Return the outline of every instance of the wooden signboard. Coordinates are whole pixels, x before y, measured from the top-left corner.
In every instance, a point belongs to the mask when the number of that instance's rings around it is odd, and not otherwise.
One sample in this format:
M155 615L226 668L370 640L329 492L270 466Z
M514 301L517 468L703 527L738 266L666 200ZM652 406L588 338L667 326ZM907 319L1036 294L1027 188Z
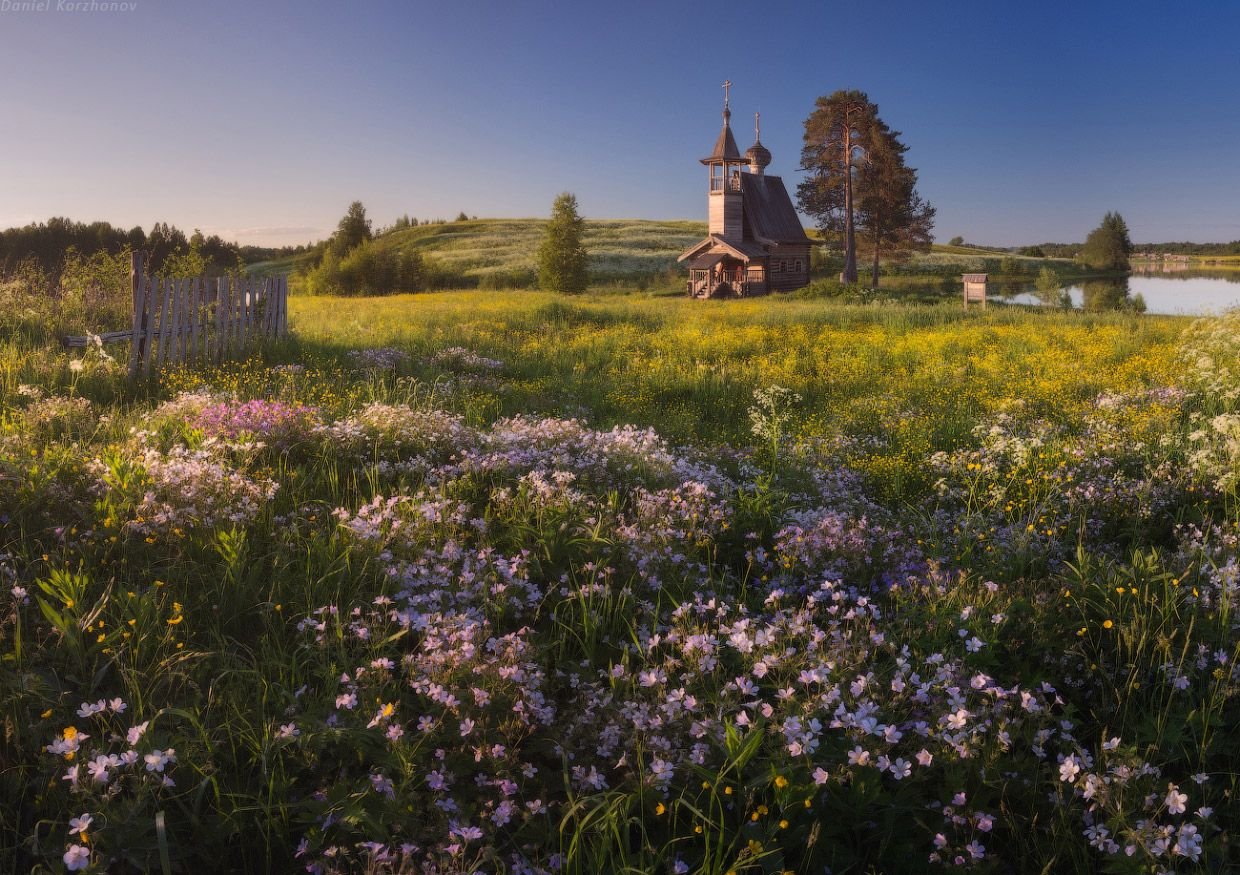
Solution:
M970 303L980 303L984 308L986 304L987 284L988 274L964 274L962 278L964 289L964 305L966 309Z

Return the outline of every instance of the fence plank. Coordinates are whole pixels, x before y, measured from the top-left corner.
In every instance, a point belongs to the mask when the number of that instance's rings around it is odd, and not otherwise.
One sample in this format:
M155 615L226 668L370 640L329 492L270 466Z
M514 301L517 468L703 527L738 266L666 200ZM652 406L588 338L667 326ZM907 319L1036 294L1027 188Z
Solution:
M268 328L270 313L270 278L261 278L259 282L259 303L257 332L261 340L265 340L269 337Z
M247 304L247 349L254 344L257 322L258 284L254 278L249 278L249 285L250 292Z
M189 316L188 335L188 358L191 362L196 360L198 351L198 336L200 313L199 299L200 285L203 280L199 277L191 278L188 296L189 303L188 310Z
M221 361L229 355L231 344L231 328L234 322L233 289L233 279L229 277L221 280L223 284L221 295L220 322L220 346L219 357Z
M171 336L169 344L169 360L171 365L175 366L179 363L182 340L181 332L182 322L184 280L178 278L173 281L171 320Z
M235 353L239 358L243 353L246 343L246 308L249 290L248 277L238 277L239 292L237 298L236 330L235 337L236 342Z
M184 362L188 339L187 332L188 323L187 319L188 311L188 289L189 283L188 279L182 279L178 282L177 297L177 304L174 309L175 315L174 327L176 335L173 350L177 364Z
M128 367L128 374L131 379L136 378L139 361L139 345L138 341L139 333L144 323L146 308L146 298L144 284L144 263L143 253L136 251L131 254L131 287L133 307L132 332L132 339Z
M175 284L175 280L167 279L162 282L164 288L159 331L158 356L155 363L157 370L162 370L167 359L171 338L172 296Z
M147 282L146 294L147 302L146 323L142 330L142 335L139 340L141 344L141 360L140 364L144 377L149 376L153 351L157 316L162 302L159 279L151 276Z
M182 365L190 360L190 321L193 317L193 313L190 309L190 291L193 287L193 279L187 278L181 281L181 312L179 321L181 325L180 337L177 341L177 350L180 354Z
M164 293L164 281L157 277L152 277L148 292L152 305L149 310L148 324L144 333L143 373L145 377L149 377L156 362L159 322L163 317Z
M277 286L277 280L274 277L267 280L267 309L267 337L275 337L275 286Z

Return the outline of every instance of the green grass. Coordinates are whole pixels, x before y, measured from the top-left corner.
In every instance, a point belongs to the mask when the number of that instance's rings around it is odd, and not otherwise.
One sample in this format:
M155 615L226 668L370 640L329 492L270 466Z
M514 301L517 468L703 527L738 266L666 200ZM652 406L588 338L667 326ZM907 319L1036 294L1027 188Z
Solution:
M546 219L484 219L417 226L388 232L377 238L381 249L414 249L451 274L477 281L533 276L536 271L535 255L546 225ZM656 275L674 267L679 254L705 235L705 222L687 221L619 220L587 220L585 242L590 258L589 268L596 281ZM250 265L250 271L261 276L302 271L312 265L312 255L304 254Z
M302 343L337 356L356 346L396 346L424 353L442 346L463 346L510 363L516 378L494 405L505 414L529 410L561 414L585 410L599 424L640 423L681 441L744 441L749 426L746 412L756 389L777 383L805 395L806 429L853 435L888 429L892 440L875 466L890 465L911 485L925 482L919 453L964 441L977 417L1013 395L1027 399L1030 412L1076 416L1119 377L1129 389L1157 380L1168 371L1174 342L1185 319L999 308L964 313L956 302L934 306L853 305L780 296L722 303L638 294L565 297L534 291L508 292L469 291L359 299L294 298L290 311ZM1081 360L1100 362L1099 369L1081 369ZM882 391L875 391L875 375L881 375Z
M290 337L238 363L183 369L136 387L94 352L75 369L33 311L0 311L0 799L0 871L59 872L66 847L87 847L96 871L303 871L307 862L363 873L504 871L515 852L570 874L664 872L679 858L695 873L942 871L930 856L987 848L978 872L1157 871L1157 829L1200 826L1204 871L1226 871L1234 852L1240 645L1228 582L1237 557L1236 489L1219 489L1240 452L1188 435L1235 405L1226 380L1216 390L1180 357L1188 319L993 307L871 305L784 297L713 303L632 291L567 297L538 292L470 290L377 298L294 298ZM168 787L140 760L111 785L91 779L71 792L65 770L130 746L143 755L175 748ZM1232 320L1187 337L1224 371L1240 360L1240 332ZM402 869L372 860L363 843L416 844L430 856ZM1060 774L1067 757L1113 779L1092 801ZM211 428L252 398L268 417L232 436ZM863 706L899 733L826 724ZM794 720L821 724L812 752L789 746ZM1107 853L1084 838L1088 823L1104 823L1121 845ZM857 760L857 749L910 765L902 777ZM387 347L393 367L359 367L356 352ZM90 735L75 760L56 750L72 729ZM127 710L80 714L83 704L116 698ZM1167 811L1171 784L1189 795L1187 814ZM88 842L71 834L69 818L95 817ZM608 784L592 786L574 768L597 763ZM657 759L677 764L666 788L652 778ZM554 705L554 718L524 722L540 701ZM458 841L447 831L468 825L484 837ZM640 229L616 226L615 240L637 241ZM519 805L500 816L500 786ZM229 400L175 399L186 389ZM648 425L663 439L620 429Z

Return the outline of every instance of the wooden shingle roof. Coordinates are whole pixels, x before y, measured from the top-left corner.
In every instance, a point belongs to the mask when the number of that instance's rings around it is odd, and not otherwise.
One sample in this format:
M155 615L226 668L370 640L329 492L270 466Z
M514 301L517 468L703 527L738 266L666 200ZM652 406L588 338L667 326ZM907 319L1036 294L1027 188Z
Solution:
M781 178L776 176L741 173L742 198L745 218L754 239L765 242L778 243L811 243L804 229Z
M701 164L728 163L744 163L746 159L741 156L729 125L730 111L725 110L723 126L711 155L701 160Z

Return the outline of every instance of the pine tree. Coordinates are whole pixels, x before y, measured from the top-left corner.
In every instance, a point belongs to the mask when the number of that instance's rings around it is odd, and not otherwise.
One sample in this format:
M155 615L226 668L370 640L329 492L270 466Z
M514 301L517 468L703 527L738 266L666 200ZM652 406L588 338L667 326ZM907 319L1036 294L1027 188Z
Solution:
M1077 261L1086 266L1096 270L1117 271L1127 271L1129 267L1129 256L1133 250L1128 228L1119 212L1108 212L1104 217L1101 224L1091 232L1077 257Z
M573 194L566 192L558 196L553 203L551 218L547 225L544 238L537 252L539 286L544 290L568 293L579 293L585 290L587 283L587 254L583 243L584 231L584 221L579 214L577 200Z
M921 198L916 189L917 177L916 170L905 165L904 155L909 148L899 140L899 132L890 130L877 116L867 137L867 146L856 181L857 222L863 244L872 256L872 284L877 288L880 278L880 257L884 255L902 257L913 251L928 251L931 245L935 208Z
M841 282L857 283L855 209L854 188L859 159L864 155L867 139L877 118L877 108L863 92L841 90L817 100L815 111L806 119L802 155L802 168L811 174L798 188L798 200L803 211L817 219L824 234L839 237L845 258Z

